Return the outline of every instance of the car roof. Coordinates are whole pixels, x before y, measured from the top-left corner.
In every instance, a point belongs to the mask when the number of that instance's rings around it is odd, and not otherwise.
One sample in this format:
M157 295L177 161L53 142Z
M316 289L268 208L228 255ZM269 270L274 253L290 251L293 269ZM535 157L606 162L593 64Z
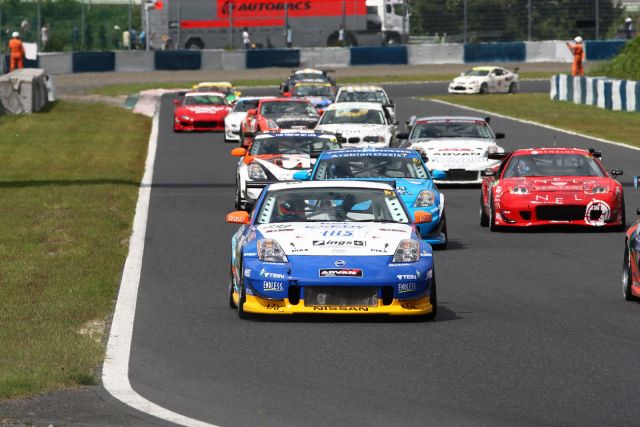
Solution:
M302 86L316 86L331 87L330 83L323 80L303 80L295 84L295 87Z
M418 117L415 121L417 122L424 121L478 121L486 122L486 118L482 117L474 116L426 116L422 117Z
M368 102L342 102L340 103L335 103L330 105L326 110L344 110L356 108L357 109L365 109L378 110L382 110L383 108L380 103Z
M527 155L544 154L570 154L589 155L591 154L589 150L580 148L574 148L552 147L544 147L540 148L532 148L513 150L513 156Z
M219 86L232 87L232 85L230 82L226 82L223 81L219 82L201 82L196 85L198 87L215 86Z
M472 67L472 70L485 71L490 71L496 68L500 68L501 67L489 66L475 66L477 67Z
M345 86L341 86L340 91L353 92L362 92L383 91L384 93L384 89L381 86L365 85L349 85Z
M368 148L351 148L336 150L325 150L320 155L321 158L357 157L362 157L374 155L374 156L378 155L381 157L386 156L390 156L412 158L419 158L420 156L418 152L414 150L397 148Z
M321 70L309 68L304 68L306 69L301 69L294 71L294 74L323 74L325 73Z
M269 191L296 188L361 188L370 189L393 190L393 188L390 184L382 182L346 180L333 180L329 181L297 181L277 183L271 184L269 187Z

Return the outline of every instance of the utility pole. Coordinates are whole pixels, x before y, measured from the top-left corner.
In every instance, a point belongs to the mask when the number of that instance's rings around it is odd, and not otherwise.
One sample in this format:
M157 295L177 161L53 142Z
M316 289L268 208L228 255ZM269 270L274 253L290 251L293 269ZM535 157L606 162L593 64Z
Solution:
M41 43L41 29L42 25L41 14L41 5L40 0L37 0L37 5L36 34L36 44L39 50L42 48Z
M229 15L228 24L228 45L230 49L233 49L233 11L234 7L233 2L231 2L231 1L227 3L228 7L228 17Z
M599 0L595 0L595 39L599 41Z
M407 25L407 9L406 0L403 0L403 4L402 2L403 7L402 28L403 33L402 36L402 44L408 44Z
M463 7L464 27L464 43L467 44L468 42L468 0L463 0Z
M532 0L528 0L528 41L532 41Z
M133 8L132 1L134 0L129 0L128 20L128 25L129 39L128 50L131 50L131 41L132 21L132 6Z
M284 25L285 23L284 32L284 46L287 47L288 27L288 4L286 1L284 4Z
M81 3L81 45L80 49L83 50L85 49L85 17L84 0L82 0Z
M342 3L342 26L345 36L345 44L347 39L346 34L346 0L343 0Z

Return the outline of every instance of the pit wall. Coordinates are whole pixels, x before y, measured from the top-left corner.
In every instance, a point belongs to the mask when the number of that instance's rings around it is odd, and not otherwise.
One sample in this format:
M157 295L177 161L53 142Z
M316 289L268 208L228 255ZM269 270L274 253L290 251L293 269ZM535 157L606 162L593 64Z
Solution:
M50 74L62 74L86 72L175 70L234 70L273 67L295 68L304 67L336 68L349 66L390 64L394 65L451 64L470 64L512 62L570 62L572 58L565 41L540 41L535 42L403 45L376 47L276 49L260 49L243 51L207 50L133 51L40 53L36 61L27 61L26 66L43 68ZM624 40L585 41L586 60L605 60L615 56L624 45ZM8 71L8 57L1 62Z
M575 77L567 75L553 75L551 79L550 99L557 101L566 101L581 104L596 106L600 108L617 111L640 112L640 82L624 80L617 80L598 77Z

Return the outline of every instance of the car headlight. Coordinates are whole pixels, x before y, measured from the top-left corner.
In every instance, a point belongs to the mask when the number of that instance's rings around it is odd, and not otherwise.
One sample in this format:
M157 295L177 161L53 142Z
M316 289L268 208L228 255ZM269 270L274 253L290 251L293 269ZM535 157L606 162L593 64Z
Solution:
M400 241L393 258L391 263L408 263L415 262L419 261L420 257L419 248L419 243L417 240L409 239L404 239Z
M272 119L268 119L266 122L268 128L271 129L275 129L279 128L279 126L276 121Z
M261 261L266 262L286 263L288 260L286 255L281 247L276 240L272 239L257 240L257 249L258 257Z
M266 181L268 178L264 170L259 164L255 163L251 163L248 167L248 174L249 178L253 180Z
M381 135L377 136L366 136L363 138L364 142L385 142L385 137Z
M435 192L432 190L422 190L419 194L414 204L414 207L428 207L432 206L435 202L436 198Z
M180 118L181 120L188 121L193 121L193 118L189 116L183 115L181 115Z
M498 152L498 146L496 145L490 145L487 150L488 155L489 154L493 154Z
M608 190L606 187L600 186L596 186L592 188L591 187L590 193L595 194L600 194L608 192Z
M524 186L516 186L511 189L511 194L528 194L528 188Z

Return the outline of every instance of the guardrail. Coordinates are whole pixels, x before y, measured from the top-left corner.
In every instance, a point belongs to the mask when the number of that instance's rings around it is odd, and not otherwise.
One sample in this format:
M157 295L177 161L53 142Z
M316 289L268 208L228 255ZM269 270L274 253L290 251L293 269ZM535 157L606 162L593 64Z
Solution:
M550 99L557 101L566 101L581 104L596 106L600 108L617 111L640 112L640 82L627 80L619 80L600 77L575 77L567 75L553 75L551 79Z
M27 61L26 66L43 68L50 74L64 74L73 72L108 71L198 70L228 70L270 67L340 67L383 64L449 64L511 62L571 62L572 56L564 41L541 41L537 42L458 44L434 44L391 46L338 48L340 47L288 49L284 48L231 51L217 50L124 51L106 52L41 53L36 61ZM602 60L614 57L624 45L624 40L585 41L586 60Z

